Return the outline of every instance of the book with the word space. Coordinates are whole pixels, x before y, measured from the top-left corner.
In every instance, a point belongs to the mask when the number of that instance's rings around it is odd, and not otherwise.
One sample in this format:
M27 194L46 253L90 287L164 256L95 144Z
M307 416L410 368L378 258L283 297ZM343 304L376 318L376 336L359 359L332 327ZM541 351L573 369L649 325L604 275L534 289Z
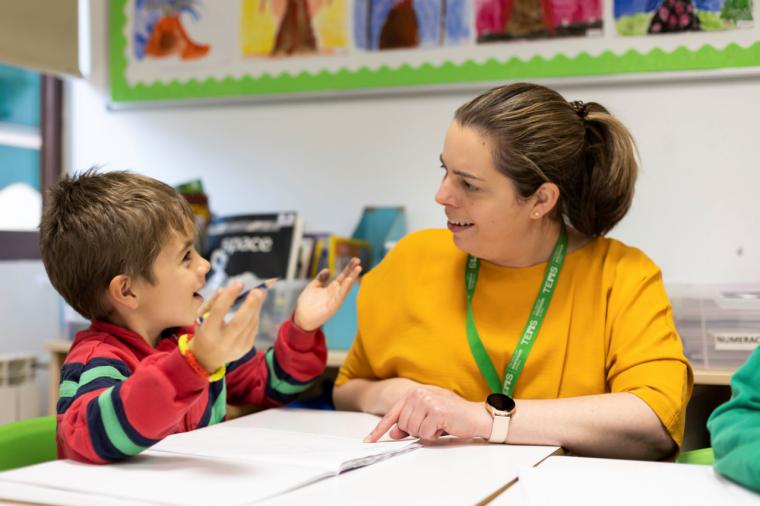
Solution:
M263 280L271 278L291 279L295 277L299 248L303 226L301 217L294 211L239 215L214 218L208 227L204 255L211 262L211 269L207 276L207 285L203 290L211 294L216 288L226 286L231 280L240 280L246 288L251 288Z

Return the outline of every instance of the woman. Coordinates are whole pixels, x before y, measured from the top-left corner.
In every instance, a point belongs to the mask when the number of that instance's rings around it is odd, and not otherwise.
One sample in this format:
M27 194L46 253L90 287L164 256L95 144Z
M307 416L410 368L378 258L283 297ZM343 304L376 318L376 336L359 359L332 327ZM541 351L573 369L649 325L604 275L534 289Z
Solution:
M364 280L358 302L359 332L338 378L334 394L335 407L386 415L366 440L375 441L391 427L390 437L416 436L430 441L444 434L517 444L559 445L581 455L650 459L664 458L676 451L683 437L685 408L692 388L692 373L676 331L658 267L640 251L603 236L621 220L630 207L637 170L634 143L626 128L597 103L566 102L557 92L533 84L513 84L491 90L459 108L445 138L441 159L444 175L435 200L444 207L449 230L426 230L406 236Z

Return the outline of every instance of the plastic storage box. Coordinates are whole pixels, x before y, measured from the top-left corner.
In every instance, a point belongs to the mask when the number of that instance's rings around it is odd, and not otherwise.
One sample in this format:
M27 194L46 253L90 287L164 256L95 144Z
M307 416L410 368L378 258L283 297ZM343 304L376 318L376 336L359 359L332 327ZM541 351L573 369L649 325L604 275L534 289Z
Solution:
M671 300L676 326L683 342L685 354L694 367L718 369L728 369L740 366L760 343L760 284L755 285L667 285L666 289Z

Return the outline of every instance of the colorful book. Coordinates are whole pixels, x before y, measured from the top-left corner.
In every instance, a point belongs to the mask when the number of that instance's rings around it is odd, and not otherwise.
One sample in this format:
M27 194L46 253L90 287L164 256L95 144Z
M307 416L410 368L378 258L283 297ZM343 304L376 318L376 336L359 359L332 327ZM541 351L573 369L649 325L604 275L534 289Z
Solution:
M206 235L206 230L211 220L211 215L208 198L204 191L201 180L198 179L179 184L175 188L190 204L194 217L197 232L197 236L195 246L198 251L205 251L205 246L203 242Z
M341 272L353 257L358 257L365 268L370 263L370 245L368 241L333 235L327 235L318 237L312 257L311 277L315 276L318 272L325 268L329 270L332 277Z

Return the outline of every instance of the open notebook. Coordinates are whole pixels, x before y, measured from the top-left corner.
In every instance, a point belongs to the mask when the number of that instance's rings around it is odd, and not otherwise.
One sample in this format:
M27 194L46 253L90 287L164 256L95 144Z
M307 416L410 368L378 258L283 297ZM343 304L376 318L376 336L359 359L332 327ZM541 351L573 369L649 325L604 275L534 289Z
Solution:
M125 500L135 503L176 505L249 504L354 468L363 466L418 448L416 441L386 441L374 444L362 443L361 439L380 421L378 417L360 413L295 410L271 410L266 412L195 431L170 436L139 456L117 464L97 466L67 461L56 461L0 473L0 498L35 502L43 504L82 504L83 493L88 495L88 502L95 504L119 503Z

